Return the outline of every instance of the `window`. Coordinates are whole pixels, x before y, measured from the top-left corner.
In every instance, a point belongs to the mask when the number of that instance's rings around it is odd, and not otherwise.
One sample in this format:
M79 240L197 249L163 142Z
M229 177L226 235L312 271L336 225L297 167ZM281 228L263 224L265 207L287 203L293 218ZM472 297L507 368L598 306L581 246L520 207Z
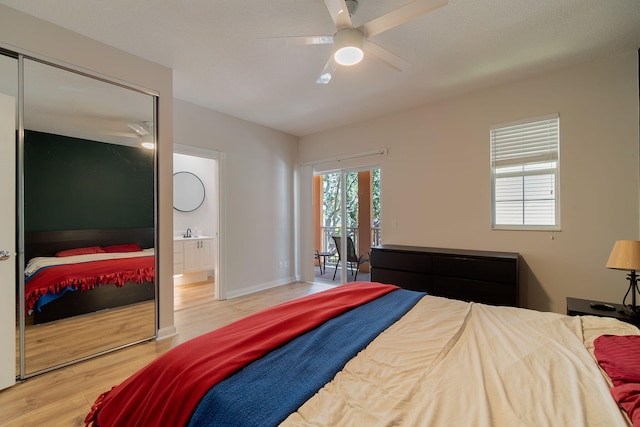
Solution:
M490 129L492 197L492 229L512 229L529 230L533 229L558 230L560 225L558 187L559 189L559 114L547 116L494 126Z

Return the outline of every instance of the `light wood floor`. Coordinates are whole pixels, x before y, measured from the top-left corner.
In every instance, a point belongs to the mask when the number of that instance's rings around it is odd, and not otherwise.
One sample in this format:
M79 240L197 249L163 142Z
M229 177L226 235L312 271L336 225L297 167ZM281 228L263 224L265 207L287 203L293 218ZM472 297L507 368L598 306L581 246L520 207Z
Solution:
M101 352L116 348L129 343L141 341L155 335L155 328L154 301L147 301L136 304L69 318L36 325L27 323L25 328L26 354L26 372L30 374ZM16 364L19 371L19 357L17 357ZM18 332L15 339L19 340ZM18 341L15 348L19 348Z
M252 313L274 305L333 287L332 285L300 283L294 283L242 297L217 302L213 297L213 282L176 287L175 300L175 323L179 335L160 341L150 341L32 378L0 392L0 426L82 426L84 418L98 395L119 383L169 349L187 340L230 323Z

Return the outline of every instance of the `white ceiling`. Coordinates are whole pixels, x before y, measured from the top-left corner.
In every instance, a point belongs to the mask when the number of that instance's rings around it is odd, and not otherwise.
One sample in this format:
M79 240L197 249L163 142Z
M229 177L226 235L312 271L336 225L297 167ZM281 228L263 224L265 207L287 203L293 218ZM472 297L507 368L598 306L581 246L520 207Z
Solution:
M0 0L4 4L133 54L174 69L174 96L186 101L299 136L409 108L434 100L459 94L597 57L640 48L640 0L452 0L445 6L372 38L374 42L407 60L411 65L401 72L368 57L355 67L339 69L328 86L314 83L331 52L331 45L289 46L264 42L263 38L285 36L333 35L335 28L323 0ZM360 7L352 19L355 27L405 4L408 0L360 0Z

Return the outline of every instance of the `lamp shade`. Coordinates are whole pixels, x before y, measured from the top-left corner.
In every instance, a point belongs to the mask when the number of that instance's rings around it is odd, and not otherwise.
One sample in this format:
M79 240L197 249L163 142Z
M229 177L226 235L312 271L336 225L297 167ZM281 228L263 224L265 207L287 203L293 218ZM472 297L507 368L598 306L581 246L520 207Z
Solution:
M640 271L640 241L628 240L619 240L616 241L612 250L606 266L607 268L623 270L636 270Z

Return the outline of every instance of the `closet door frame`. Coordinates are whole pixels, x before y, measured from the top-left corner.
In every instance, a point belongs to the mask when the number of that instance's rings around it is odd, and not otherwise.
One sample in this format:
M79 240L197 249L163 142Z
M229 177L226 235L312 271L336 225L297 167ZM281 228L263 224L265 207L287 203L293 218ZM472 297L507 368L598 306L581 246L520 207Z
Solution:
M154 336L143 340L154 339L157 335L159 320L159 309L158 305L159 297L159 259L157 252L159 239L158 224L158 154L157 143L158 103L159 93L155 91L92 71L43 56L11 47L4 48L0 44L0 53L5 53L16 56L18 60L18 107L16 112L18 119L17 140L15 157L17 168L15 188L17 202L14 210L16 221L16 275L15 281L18 285L19 293L19 303L17 308L20 314L18 326L19 330L18 356L19 362L16 377L20 379L24 379L123 348L141 342L137 341L129 343L90 355L34 372L27 372L26 362L25 315L24 271L25 267L24 235L25 231L24 190L24 61L28 59L47 65L119 87L151 96L153 100L153 140L156 145L153 156L154 171L153 176L153 216L154 238L156 251L155 262L155 270L154 331ZM16 353L14 350L14 363Z
M0 294L0 367L0 390L10 387L15 384L17 372L16 361L16 303L16 241L16 161L16 97L9 94L0 93L0 189L1 193L0 216L2 223L0 230ZM15 79L17 84L18 68L17 56L12 55L6 55L0 51L1 57L15 60Z

